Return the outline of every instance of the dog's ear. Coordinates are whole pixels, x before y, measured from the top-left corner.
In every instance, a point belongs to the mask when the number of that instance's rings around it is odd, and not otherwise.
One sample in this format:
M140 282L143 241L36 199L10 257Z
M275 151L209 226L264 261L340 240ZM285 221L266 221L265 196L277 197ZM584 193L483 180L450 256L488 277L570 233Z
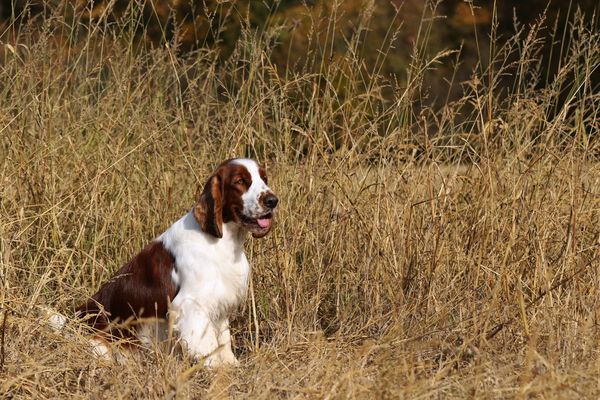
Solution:
M217 238L222 238L223 212L223 184L221 176L215 172L206 183L202 192L194 208L194 216L203 231Z

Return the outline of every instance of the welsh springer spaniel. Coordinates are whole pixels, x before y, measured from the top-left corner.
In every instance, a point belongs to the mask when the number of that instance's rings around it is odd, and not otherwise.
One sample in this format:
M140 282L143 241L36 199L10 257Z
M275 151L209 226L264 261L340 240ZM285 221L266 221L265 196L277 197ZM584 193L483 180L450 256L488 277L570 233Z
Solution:
M231 349L231 336L229 328L229 315L244 299L248 284L250 267L244 252L244 242L249 231L256 238L263 237L270 231L278 199L267 185L266 171L251 159L240 158L228 160L220 164L205 184L203 191L194 207L126 264L87 301L77 309L77 314L95 328L106 333L111 338L134 337L145 343L155 340L165 340L169 335L169 319L183 347L196 361L203 361L206 366L238 363ZM93 340L96 354L105 355L110 352L103 340Z

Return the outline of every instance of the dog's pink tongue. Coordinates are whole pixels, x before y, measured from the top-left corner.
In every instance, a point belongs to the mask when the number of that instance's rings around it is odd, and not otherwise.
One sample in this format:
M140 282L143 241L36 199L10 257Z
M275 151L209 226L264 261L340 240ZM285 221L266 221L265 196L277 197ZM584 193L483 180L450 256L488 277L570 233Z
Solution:
M267 228L271 226L271 223L272 219L270 218L260 218L258 219L257 220L257 224L262 228Z

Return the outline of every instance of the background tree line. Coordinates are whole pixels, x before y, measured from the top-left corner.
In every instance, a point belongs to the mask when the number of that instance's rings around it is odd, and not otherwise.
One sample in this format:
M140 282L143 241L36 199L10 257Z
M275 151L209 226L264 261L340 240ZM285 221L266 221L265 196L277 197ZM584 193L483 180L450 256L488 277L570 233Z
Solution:
M0 37L3 43L12 43L22 30L40 30L53 31L55 39L73 42L77 37L84 38L94 24L102 21L105 27L115 26L115 37L128 25L134 32L138 51L169 45L180 58L184 59L198 51L211 51L221 64L227 62L234 51L244 51L242 35L256 35L266 48L268 61L280 77L287 77L296 73L321 74L333 63L342 71L357 64L347 58L360 58L364 76L379 76L386 80L381 96L391 98L398 87L411 85L407 72L417 60L435 59L434 63L426 67L425 87L416 103L440 107L448 101L461 98L464 92L462 83L468 81L477 69L483 75L490 61L501 46L514 35L526 36L533 25L538 26L534 40L540 41L536 75L529 80L539 88L551 81L561 62L558 53L576 38L571 37L573 30L569 25L574 15L583 15L583 19L592 20L590 26L597 26L596 0L500 0L434 0L350 0L340 1L318 0L240 0L234 1L212 0L121 0L75 1L8 0L0 2ZM51 26L52 15L68 19L76 19L84 23L75 36L71 30L65 34L63 25ZM335 85L338 94L342 99L349 83L345 73L341 73ZM455 51L436 60L435 55L448 49Z

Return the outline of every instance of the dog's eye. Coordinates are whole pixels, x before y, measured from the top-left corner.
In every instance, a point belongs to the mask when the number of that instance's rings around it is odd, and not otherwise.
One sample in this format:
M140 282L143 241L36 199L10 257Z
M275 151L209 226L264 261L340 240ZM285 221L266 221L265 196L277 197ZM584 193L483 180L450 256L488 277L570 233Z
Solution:
M247 182L246 181L244 178L240 178L234 182L234 184L239 185L243 185Z

